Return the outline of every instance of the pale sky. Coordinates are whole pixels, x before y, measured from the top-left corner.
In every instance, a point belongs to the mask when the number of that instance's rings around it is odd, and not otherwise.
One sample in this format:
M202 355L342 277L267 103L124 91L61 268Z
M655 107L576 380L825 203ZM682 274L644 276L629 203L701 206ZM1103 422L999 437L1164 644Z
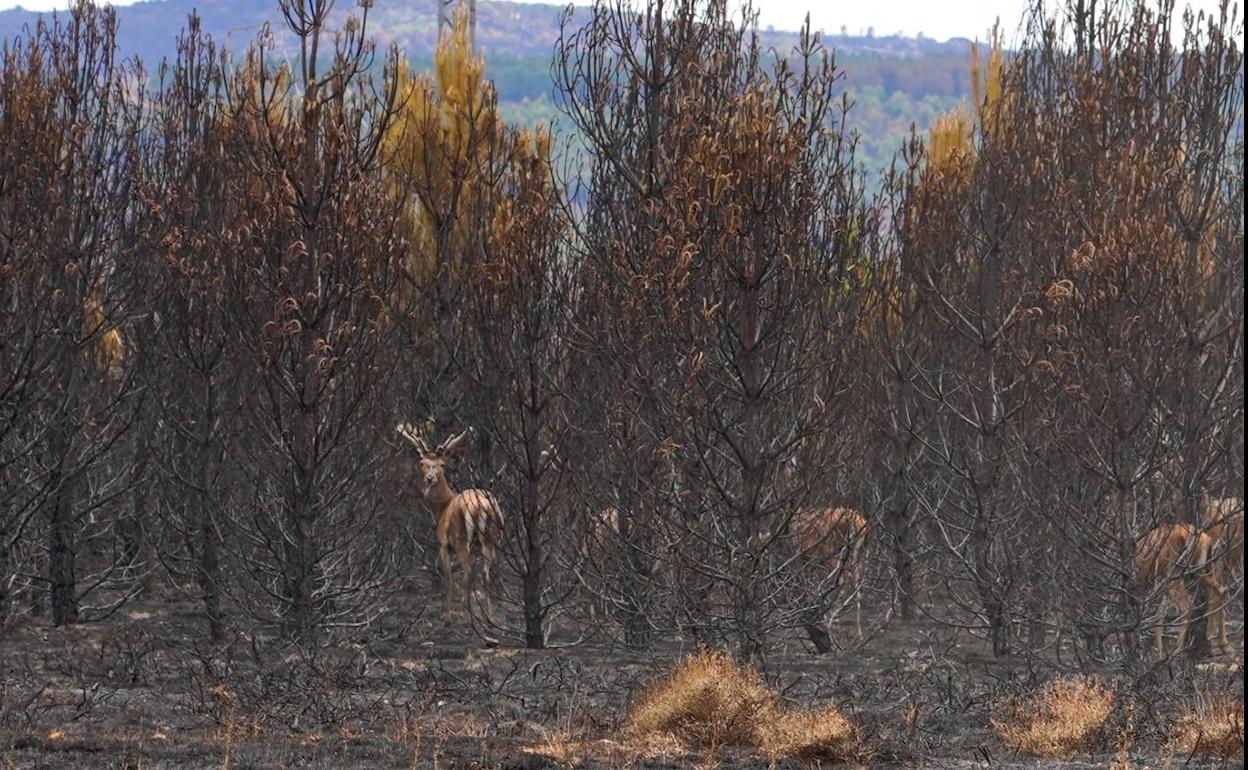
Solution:
M1007 43L1013 36L1027 0L978 0L951 2L935 0L774 0L755 0L763 27L774 26L778 29L797 29L809 9L815 27L835 35L844 26L850 34L860 34L872 27L877 36L901 33L912 36L920 32L929 37L942 40L952 37L983 38L995 19L1000 16ZM18 5L30 9L44 10L67 7L68 0L0 0L0 11ZM1188 0L1194 8L1211 10L1217 7L1217 0ZM200 10L210 12L211 0L202 0ZM378 5L405 0L376 0ZM116 0L119 6L134 0ZM1177 4L1181 9L1186 2L1179 0ZM557 4L563 0L549 0Z

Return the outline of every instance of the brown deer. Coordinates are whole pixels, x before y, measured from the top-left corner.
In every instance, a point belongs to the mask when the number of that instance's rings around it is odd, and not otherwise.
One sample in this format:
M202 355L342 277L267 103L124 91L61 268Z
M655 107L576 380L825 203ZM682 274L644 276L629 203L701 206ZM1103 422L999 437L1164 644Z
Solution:
M470 428L446 440L432 450L414 426L404 422L397 427L397 432L419 451L422 494L434 516L439 560L445 583L447 607L453 606L454 596L451 556L453 550L460 563L463 573L465 600L471 599L474 585L474 545L478 553L485 582L489 583L490 571L503 530L503 515L500 507L492 495L480 489L468 489L458 492L451 488L445 476L446 462L472 432ZM488 595L486 601L487 614L493 614Z
M1229 649L1226 633L1224 592L1222 588L1222 566L1219 560L1211 557L1215 540L1189 523L1164 523L1149 531L1138 544L1136 552L1136 571L1138 580L1155 584L1163 581L1166 587L1159 600L1159 619L1154 628L1154 651L1160 658L1166 655L1162 626L1168 601L1176 606L1179 617L1179 630L1176 650L1181 650L1189 627L1192 623L1192 602L1187 583L1189 578L1194 578L1206 602L1206 608L1216 628L1221 649Z
M1200 520L1203 530L1210 538L1214 547L1213 553L1222 560L1223 568L1232 574L1242 573L1244 549L1244 501L1237 498L1220 498L1206 497L1202 500Z
M854 618L856 638L862 639L860 585L864 558L863 547L867 526L865 518L856 511L843 507L802 509L794 518L793 525L798 541L799 557L804 563L818 567L836 576L839 584L849 586L854 592L855 613ZM819 652L828 652L830 648L827 632L810 618L805 624L807 632Z

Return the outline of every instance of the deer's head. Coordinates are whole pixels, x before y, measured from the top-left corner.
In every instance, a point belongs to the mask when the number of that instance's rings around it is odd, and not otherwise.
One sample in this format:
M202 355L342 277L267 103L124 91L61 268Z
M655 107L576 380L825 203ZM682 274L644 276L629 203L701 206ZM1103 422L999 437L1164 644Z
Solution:
M431 449L415 426L408 423L401 423L395 430L417 449L420 455L419 466L422 492L427 493L444 482L446 463L463 444L464 440L471 434L472 429L468 428Z

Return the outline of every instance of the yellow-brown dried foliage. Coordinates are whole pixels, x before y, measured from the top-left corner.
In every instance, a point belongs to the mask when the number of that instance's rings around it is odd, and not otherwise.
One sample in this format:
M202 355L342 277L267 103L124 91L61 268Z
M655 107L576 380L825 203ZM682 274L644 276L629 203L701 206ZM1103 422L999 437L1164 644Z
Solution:
M1166 748L1171 753L1185 755L1200 754L1243 761L1244 755L1244 700L1227 694L1202 694L1194 703L1184 708L1172 728Z
M1092 680L1079 677L1064 677L1051 682L1032 696L1009 699L998 707L991 721L996 732L1007 747L1020 753L1038 757L1057 758L1091 751L1101 736L1114 707L1115 693Z
M628 719L628 731L635 739L644 740L660 735L670 735L683 742L713 748L717 746L741 746L754 748L770 758L788 757L808 761L841 761L861 757L864 753L852 725L837 708L830 706L806 710L792 710L785 707L774 690L767 685L758 671L751 667L740 665L725 653L702 649L683 660L669 673L644 692L631 709Z

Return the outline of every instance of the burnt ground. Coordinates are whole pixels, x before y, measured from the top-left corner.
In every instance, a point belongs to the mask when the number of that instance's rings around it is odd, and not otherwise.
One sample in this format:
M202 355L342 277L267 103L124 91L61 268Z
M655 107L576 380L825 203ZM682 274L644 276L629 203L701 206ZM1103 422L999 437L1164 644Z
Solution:
M654 740L642 746L621 730L631 695L691 647L668 640L641 654L601 642L547 650L486 646L461 614L448 621L438 601L421 612L427 593L403 594L371 630L316 653L244 632L216 646L200 636L203 624L185 599L151 597L130 603L105 621L58 629L41 619L19 619L0 639L0 768L514 768L596 767L649 768L768 767L765 761L735 750L691 750ZM797 638L770 653L765 665L768 678L796 705L836 704L849 714L872 752L871 767L1109 767L1128 721L1121 711L1113 716L1100 753L1059 762L1019 757L1004 748L988 726L994 703L1047 681L1058 670L1028 660L992 659L978 640L932 622L894 623L859 646L817 658ZM1197 756L1166 756L1163 747L1173 714L1199 690L1243 694L1243 654L1198 665L1194 671L1160 665L1135 695L1130 767L1243 767Z

